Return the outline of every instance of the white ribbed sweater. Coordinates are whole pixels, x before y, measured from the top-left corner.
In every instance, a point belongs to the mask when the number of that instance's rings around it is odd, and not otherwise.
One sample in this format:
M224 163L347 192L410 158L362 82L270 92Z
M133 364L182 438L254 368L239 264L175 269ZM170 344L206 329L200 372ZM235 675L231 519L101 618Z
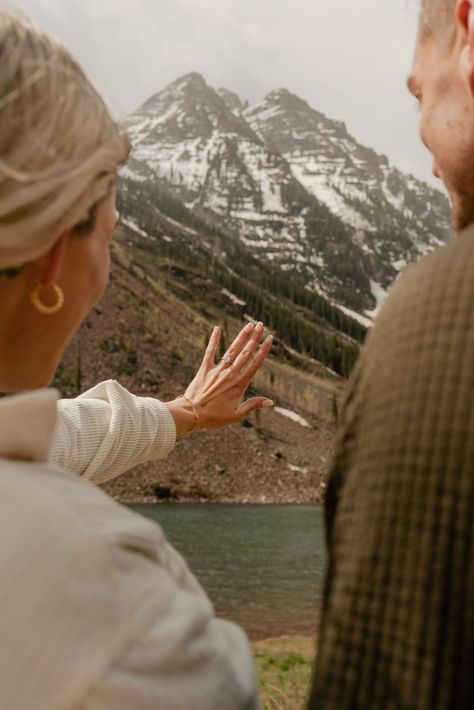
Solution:
M237 626L216 618L209 600L179 554L167 542L159 526L125 509L83 478L98 481L110 479L145 459L165 455L174 446L174 425L168 410L160 402L134 397L116 383L106 381L76 400L59 402L53 389L0 400L0 710L255 710L259 708L253 664L246 637Z
M97 484L113 479L135 466L146 461L164 458L173 450L176 440L176 430L173 418L166 405L156 399L134 396L113 379L99 384L75 399L58 401L58 419L53 444L50 451L50 461L70 470Z

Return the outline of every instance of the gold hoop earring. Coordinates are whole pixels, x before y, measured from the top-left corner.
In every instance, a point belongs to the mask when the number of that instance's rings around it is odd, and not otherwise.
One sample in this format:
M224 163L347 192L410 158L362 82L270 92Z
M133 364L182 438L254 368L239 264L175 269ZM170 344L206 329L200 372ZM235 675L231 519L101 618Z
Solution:
M60 311L64 304L64 295L62 290L56 283L52 287L56 296L56 303L50 306L45 305L40 298L40 293L46 288L40 283L34 287L30 293L30 299L34 307L41 313L45 315L52 315Z

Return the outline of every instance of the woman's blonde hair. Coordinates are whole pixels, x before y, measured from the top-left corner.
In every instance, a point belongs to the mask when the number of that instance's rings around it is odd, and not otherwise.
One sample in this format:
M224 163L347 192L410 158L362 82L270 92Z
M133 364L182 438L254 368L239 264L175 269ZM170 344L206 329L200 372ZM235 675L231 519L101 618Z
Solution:
M111 117L105 104L67 50L58 42L48 37L25 20L0 9L0 271L22 265L46 253L61 234L87 219L88 213L107 193L119 165L127 160L131 144L126 134Z

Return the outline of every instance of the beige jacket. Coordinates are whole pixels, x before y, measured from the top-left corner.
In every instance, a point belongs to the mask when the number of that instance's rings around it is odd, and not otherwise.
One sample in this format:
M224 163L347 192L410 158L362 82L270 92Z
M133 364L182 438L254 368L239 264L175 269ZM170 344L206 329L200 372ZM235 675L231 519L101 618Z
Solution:
M54 389L2 399L0 403L0 710L250 710L259 707L252 660L245 635L237 626L215 618L211 604L182 558L166 541L160 527L122 507L105 494L72 472L72 468L92 480L107 480L142 460L165 455L174 446L174 425L167 409L157 401L134 397L113 381L100 385L78 399L58 404ZM63 467L51 462L54 457Z

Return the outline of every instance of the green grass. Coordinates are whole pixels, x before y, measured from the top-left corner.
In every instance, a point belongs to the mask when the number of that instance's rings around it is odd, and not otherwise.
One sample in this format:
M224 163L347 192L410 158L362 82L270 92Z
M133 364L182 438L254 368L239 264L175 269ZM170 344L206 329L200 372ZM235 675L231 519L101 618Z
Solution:
M310 685L314 652L314 638L298 636L289 636L256 642L252 643L262 703L265 710L303 710L307 697Z

